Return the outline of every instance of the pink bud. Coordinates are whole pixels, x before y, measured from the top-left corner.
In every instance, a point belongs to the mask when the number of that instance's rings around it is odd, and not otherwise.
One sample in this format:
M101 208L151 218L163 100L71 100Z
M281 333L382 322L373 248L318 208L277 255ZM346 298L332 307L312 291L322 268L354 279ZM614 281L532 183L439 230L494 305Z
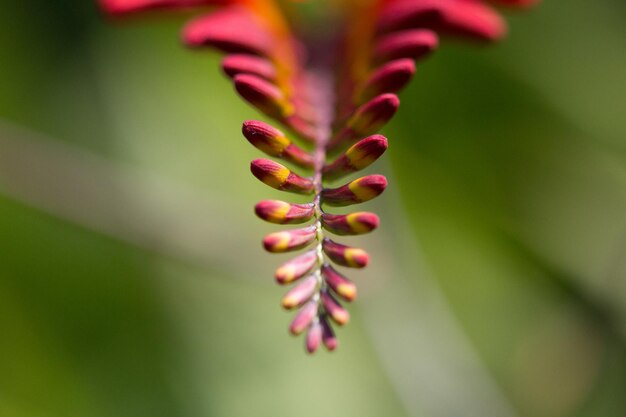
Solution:
M280 157L303 167L312 167L313 163L313 159L311 155L294 144L286 136L283 132L261 121L246 121L243 125L242 130L243 134L249 142L260 150L271 156Z
M246 54L232 54L225 57L222 61L222 68L225 74L232 78L240 74L251 74L265 79L269 81L275 81L276 77L276 69L270 61L264 58L258 56Z
M346 127L335 135L329 144L329 149L333 149L344 143L348 142L356 138L366 136L375 133L386 124L388 123L398 110L400 102L398 98L395 94L388 93L380 95L359 107L346 123Z
M325 239L323 242L323 249L325 254L334 262L338 265L355 268L364 268L369 262L369 256L364 250L343 245L335 242L329 239Z
M268 252L277 253L282 253L297 250L306 247L314 241L316 237L317 228L315 226L311 226L301 229L297 229L272 233L266 236L263 241L263 246Z
M258 55L271 56L273 47L273 39L267 31L259 27L255 19L246 8L233 6L228 8L221 9L208 15L202 16L191 21L183 29L183 40L189 47L200 47L209 46L228 53L250 53Z
M103 10L112 15L120 15L138 12L155 9L167 8L178 9L196 7L210 4L225 3L227 1L205 0L97 0Z
M385 189L387 185L387 181L385 177L381 175L369 175L357 179L343 186L332 189L324 189L321 194L323 203L333 206L345 206L368 201L380 195Z
M281 303L284 309L291 309L302 306L306 302L314 295L318 283L316 276L312 275L305 279L289 291L283 298Z
M495 41L505 36L507 29L506 24L501 16L491 8L479 2L459 0L449 1L444 9L443 18L441 24L441 29L447 33L485 41Z
M378 95L386 93L394 93L403 89L411 80L416 70L414 61L409 58L401 58L387 63L376 69L365 82L362 88L358 102L361 103Z
M377 29L379 33L386 33L402 29L428 27L441 20L442 8L449 0L420 0L418 1L403 1L389 2L382 10L379 16Z
M362 140L354 145L332 163L323 168L324 180L333 180L365 168L374 162L385 152L388 147L388 141L383 135L373 135Z
M294 335L298 335L302 333L311 323L316 316L318 311L318 306L316 301L310 301L302 307L300 311L296 315L291 324L289 330Z
M355 284L350 280L342 275L329 265L324 265L322 269L322 275L325 281L333 291L347 301L353 301L357 295L357 289Z
M302 277L310 271L314 266L318 259L316 250L311 250L288 261L278 268L275 273L275 278L279 284L288 284Z
M438 37L436 33L427 29L417 29L413 30L408 30L392 33L380 39L376 44L374 48L373 57L374 62L381 63L396 59L405 58L411 58L417 60L423 59L438 47Z
M308 353L311 354L315 352L319 347L321 343L322 339L322 332L323 332L321 324L318 322L313 322L310 327L307 334L305 346Z
M309 220L314 216L315 210L314 206L312 203L300 205L298 204L292 204L277 200L266 200L259 203L255 206L255 212L258 217L271 223L280 224L294 224L303 223Z
M334 351L338 346L338 341L330 324L326 318L326 316L322 316L320 319L320 323L322 327L322 339L325 346L329 351Z
M344 325L348 323L350 318L349 312L341 306L338 301L334 299L330 293L326 291L322 291L321 296L322 304L327 314L339 325Z
M247 101L252 105L267 115L273 118L280 119L287 117L293 113L293 106L280 88L273 84L259 77L248 74L238 74L233 79L236 91Z
M379 218L376 214L368 212L357 212L345 215L335 215L324 213L322 216L322 225L324 228L332 233L339 235L356 235L368 233L377 228L379 224Z
M267 159L257 159L251 162L251 171L259 180L273 188L280 190L301 194L310 194L313 190L313 184L310 179L301 177L291 171L282 165Z

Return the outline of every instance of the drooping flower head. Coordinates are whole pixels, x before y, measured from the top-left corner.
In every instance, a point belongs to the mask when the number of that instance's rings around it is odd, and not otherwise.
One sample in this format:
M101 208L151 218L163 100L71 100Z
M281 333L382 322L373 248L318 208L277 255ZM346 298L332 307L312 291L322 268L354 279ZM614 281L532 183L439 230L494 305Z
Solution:
M479 42L495 42L506 34L506 23L492 6L527 7L537 0L327 0L322 2L281 0L99 0L103 10L114 16L156 10L198 10L198 16L187 22L182 31L182 40L188 47L199 49L210 48L223 52L222 71L231 79L238 95L279 125L281 129L260 121L244 121L242 135L268 157L252 161L250 167L253 175L273 189L309 196L310 201L302 205L275 199L263 201L255 206L257 216L271 223L297 226L270 234L263 239L263 247L271 253L302 252L277 268L275 278L279 284L291 286L282 299L282 307L297 311L288 330L295 335L306 333L305 347L310 354L323 345L332 352L339 345L332 325L344 326L351 316L341 303L353 301L357 295L356 284L344 275L342 268L363 269L371 260L365 250L335 241L336 237L369 233L379 226L379 217L369 211L356 211L346 214L332 214L332 207L356 205L374 199L386 189L387 181L383 175L354 175L374 163L388 148L388 139L377 133L397 112L400 102L397 95L413 78L418 63L438 48L439 37L458 37ZM303 15L300 3L309 3L320 13Z

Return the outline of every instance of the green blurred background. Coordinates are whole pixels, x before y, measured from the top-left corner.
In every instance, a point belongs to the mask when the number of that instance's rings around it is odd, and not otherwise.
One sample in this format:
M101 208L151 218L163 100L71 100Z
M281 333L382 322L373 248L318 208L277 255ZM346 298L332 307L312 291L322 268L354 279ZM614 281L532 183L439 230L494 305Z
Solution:
M341 347L335 354L304 355L301 340L287 337L288 316L277 306L282 290L274 285L271 272L284 257L262 254L258 240L274 228L255 219L251 208L259 199L279 197L248 174L248 162L259 155L239 136L240 121L259 116L237 98L218 70L216 54L188 52L178 44L178 31L184 17L136 19L121 23L104 22L89 0L0 1L0 417L279 417L283 416L548 417L574 416L613 417L626 415L626 3L622 0L548 0L531 12L510 16L511 34L503 44L487 48L449 43L420 67L414 84L402 94L403 108L387 130L391 147L385 159L374 168L390 176L391 186L381 199L366 207L381 213L383 228L357 242L373 254L373 267L356 274L361 298L351 309L353 322L340 332Z

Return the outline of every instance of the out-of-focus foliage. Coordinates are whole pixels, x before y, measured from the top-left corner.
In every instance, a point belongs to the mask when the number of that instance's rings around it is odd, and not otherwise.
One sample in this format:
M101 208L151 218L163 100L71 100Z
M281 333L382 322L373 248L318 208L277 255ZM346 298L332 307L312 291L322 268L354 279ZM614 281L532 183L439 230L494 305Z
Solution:
M536 10L511 18L511 37L500 45L486 49L449 44L419 68L414 85L402 95L403 106L387 132L390 139L388 171L395 184L377 208L385 221L381 233L364 241L375 255L372 270L361 275L362 301L354 310L354 325L342 331L343 349L333 355L304 356L299 340L285 341L284 326L289 318L272 304L280 290L268 278L277 260L263 256L255 237L272 229L249 215L254 202L268 195L246 171L254 152L238 134L240 121L258 116L239 101L218 72L215 55L186 52L174 39L179 22L157 17L121 25L104 22L88 1L0 3L0 384L0 416L304 416L446 416L613 417L626 412L626 162L626 27L623 1L547 0Z

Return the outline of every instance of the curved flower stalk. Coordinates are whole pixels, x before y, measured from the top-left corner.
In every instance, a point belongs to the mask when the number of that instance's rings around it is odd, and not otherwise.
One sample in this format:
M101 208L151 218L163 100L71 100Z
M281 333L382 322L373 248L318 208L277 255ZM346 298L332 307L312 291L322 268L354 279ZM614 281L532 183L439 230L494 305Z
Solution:
M396 114L400 102L396 94L409 83L416 71L416 65L438 47L439 35L455 36L482 42L496 41L505 35L506 25L491 5L526 7L535 0L338 0L325 4L329 21L317 26L315 31L298 31L295 2L266 0L99 0L104 10L114 15L157 9L209 9L206 13L186 23L182 35L184 43L193 48L214 48L226 54L222 62L222 70L231 79L239 95L266 116L281 125L285 132L262 121L245 121L241 132L250 143L272 159L263 158L252 161L251 171L260 181L277 190L308 196L308 203L300 204L279 200L262 201L254 207L258 217L273 224L298 226L270 234L263 239L263 248L272 253L304 251L276 269L275 278L280 285L292 285L281 301L286 310L298 310L288 330L295 335L306 333L305 349L312 354L323 344L331 352L339 345L332 325L346 325L350 315L341 303L354 301L357 294L356 284L339 271L340 267L357 269L366 267L370 258L364 250L337 242L335 237L367 234L379 226L379 217L365 210L336 215L326 210L330 207L349 206L366 202L380 195L388 185L383 175L350 176L373 164L388 148L388 139L376 133Z

